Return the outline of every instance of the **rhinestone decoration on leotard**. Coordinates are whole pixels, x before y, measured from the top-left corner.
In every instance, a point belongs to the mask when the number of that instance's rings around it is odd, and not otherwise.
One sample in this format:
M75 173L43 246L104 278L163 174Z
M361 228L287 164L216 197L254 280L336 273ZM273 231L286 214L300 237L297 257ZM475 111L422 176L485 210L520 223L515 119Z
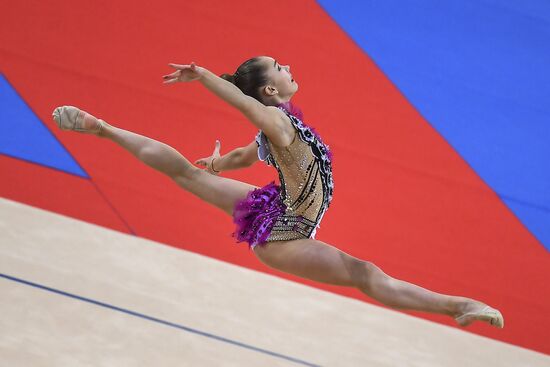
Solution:
M239 240L246 240L251 247L264 242L312 238L319 226L322 217L328 208L332 199L333 189L331 154L328 148L315 131L283 107L278 107L287 114L296 132L293 142L288 147L278 147L271 143L265 134L261 130L256 137L259 158L277 169L281 184L277 199L280 204L274 206L273 183L255 191L257 196L270 199L257 202L256 206L265 205L269 207L268 212L256 216L254 208L251 213L246 213L247 208L255 207L250 203L255 200L250 196L244 200L248 205L236 204L240 209L235 211L234 219L238 226L236 233ZM253 234L257 228L262 234ZM240 231L247 235L239 236Z

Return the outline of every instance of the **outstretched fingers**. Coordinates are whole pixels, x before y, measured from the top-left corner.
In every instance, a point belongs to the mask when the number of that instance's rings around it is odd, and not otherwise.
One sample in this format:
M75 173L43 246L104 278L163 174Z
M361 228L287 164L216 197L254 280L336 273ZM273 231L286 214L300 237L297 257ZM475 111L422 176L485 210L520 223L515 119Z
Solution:
M178 70L182 70L191 69L194 71L196 71L196 66L195 62L190 63L192 64L181 64L169 63L168 65Z
M162 82L165 84L172 84L178 82L188 82L196 80L200 78L202 74L198 67L197 67L195 63L191 63L190 65L183 65L179 64L169 63L168 65L177 70L170 74L163 76L164 81Z
M177 70L177 71L170 74L166 75L163 76L164 81L163 82L164 84L168 84L175 83L179 81L181 75L181 71L179 70Z
M219 156L220 154L220 152L221 144L219 140L216 140L215 147L213 152L213 156Z
M178 70L182 70L186 69L190 67L190 65L186 65L171 63L168 64L168 65Z
M167 75L164 75L163 78L165 78L165 79L178 77L181 73L179 70L177 71Z

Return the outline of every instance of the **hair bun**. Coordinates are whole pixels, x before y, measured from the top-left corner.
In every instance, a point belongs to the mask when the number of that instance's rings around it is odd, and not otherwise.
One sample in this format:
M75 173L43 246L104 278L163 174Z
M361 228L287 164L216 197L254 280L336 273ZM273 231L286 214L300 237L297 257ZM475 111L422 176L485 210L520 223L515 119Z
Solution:
M225 80L231 82L229 83L235 84L235 79L236 79L234 74L222 74L220 77Z

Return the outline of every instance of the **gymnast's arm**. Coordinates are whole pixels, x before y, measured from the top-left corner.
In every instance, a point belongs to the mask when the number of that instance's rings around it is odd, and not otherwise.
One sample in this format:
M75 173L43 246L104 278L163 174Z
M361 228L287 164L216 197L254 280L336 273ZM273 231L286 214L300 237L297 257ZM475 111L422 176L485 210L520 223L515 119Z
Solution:
M195 162L195 164L205 167L207 171L213 174L219 174L221 171L234 170L251 166L253 164L259 160L257 152L258 147L255 141L246 146L237 148L222 156L219 155L220 143L221 142L217 141L213 155L209 157L200 159Z
M220 159L215 161L215 170L220 171L236 169L242 168L249 167L259 160L257 151L258 147L255 140L248 145L243 147L237 148L221 157Z
M197 66L193 63L189 65L168 64L177 70L175 72L164 77L165 83L169 84L177 82L187 82L195 80L199 80L205 87L232 106L236 108L244 114L246 118L258 128L263 131L273 144L281 146L286 146L294 138L288 135L288 127L287 116L277 108L272 106L266 106L252 97L245 95L239 88L202 67Z

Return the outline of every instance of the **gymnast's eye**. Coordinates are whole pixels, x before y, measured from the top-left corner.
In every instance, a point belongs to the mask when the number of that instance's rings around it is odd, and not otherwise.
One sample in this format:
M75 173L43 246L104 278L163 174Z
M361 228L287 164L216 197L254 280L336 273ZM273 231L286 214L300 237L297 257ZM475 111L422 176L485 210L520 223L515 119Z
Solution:
M278 71L281 71L281 66L279 65L278 67Z

